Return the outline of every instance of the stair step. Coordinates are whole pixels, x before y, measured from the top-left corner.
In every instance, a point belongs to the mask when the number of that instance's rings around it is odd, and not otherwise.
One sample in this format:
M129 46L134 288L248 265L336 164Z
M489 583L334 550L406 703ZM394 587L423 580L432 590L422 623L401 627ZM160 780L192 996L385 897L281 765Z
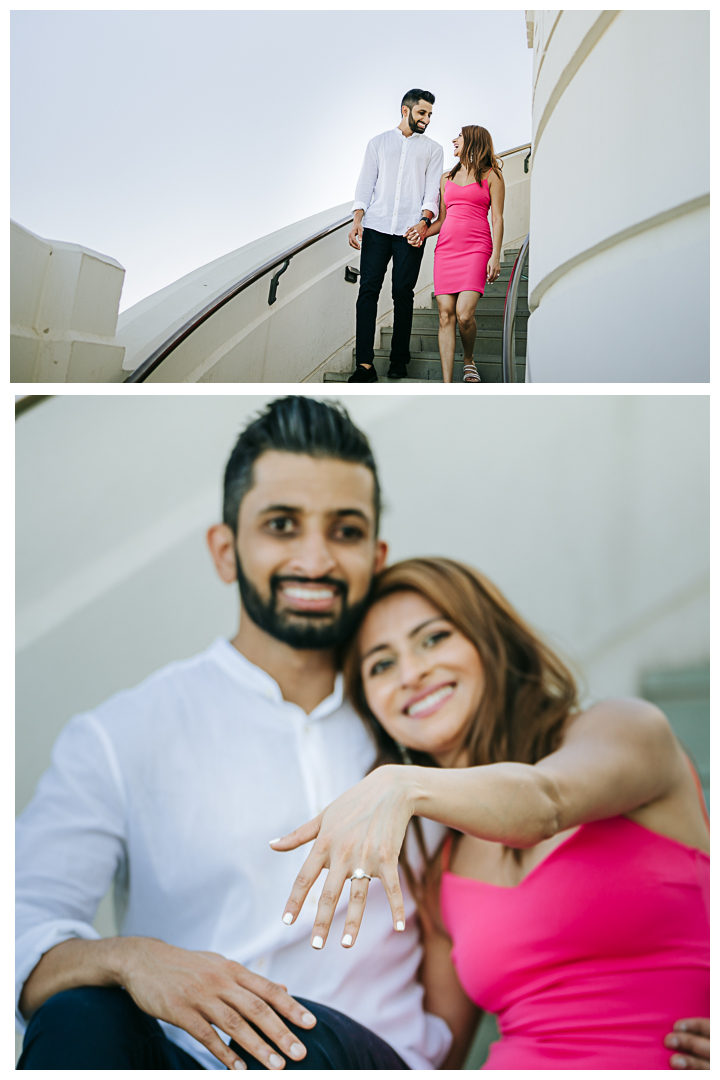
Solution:
M412 323L413 333L423 334L438 333L439 325L439 313L432 312L427 309L415 309ZM489 330L502 330L504 313L500 311L477 310L475 318L478 332ZM515 324L517 331L525 334L529 313L517 312ZM392 333L392 327L383 327L381 333ZM456 335L460 334L456 324Z
M476 309L476 315L494 313L502 315L504 311L506 295L504 291L499 295L486 295L479 300ZM529 316L529 309L526 296L518 298L517 311L518 315ZM423 307L415 307L415 312L432 314L436 316L438 311L437 304L435 301L431 306Z
M439 361L417 360L412 358L408 366L408 377L401 379L390 379L380 371L386 371L385 361L387 356L381 356L377 349L375 358L379 381L399 385L410 383L442 382L442 373ZM477 360L476 365L482 381L495 383L502 382L502 368L499 362L485 362ZM324 382L346 382L351 372L341 373L325 373ZM462 363L456 362L453 366L453 382L462 382ZM516 368L519 382L524 382L524 364L518 361Z
M474 358L484 358L490 362L499 362L502 346L502 331L483 331L482 335L478 335L473 352ZM411 359L440 361L437 334L420 335L413 333L411 337L410 346ZM376 358L390 358L391 329L387 334L381 334L381 347L374 350ZM526 356L526 334L516 333L516 356L520 358ZM462 348L459 338L456 338L456 356L462 356Z

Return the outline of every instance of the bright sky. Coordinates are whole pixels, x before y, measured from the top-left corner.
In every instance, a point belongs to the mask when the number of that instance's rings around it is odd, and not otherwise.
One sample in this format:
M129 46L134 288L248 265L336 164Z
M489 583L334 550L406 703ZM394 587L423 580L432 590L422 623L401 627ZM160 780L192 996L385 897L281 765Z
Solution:
M523 11L168 11L17 11L12 14L12 218L42 237L81 244L116 258L126 269L121 310L196 268L263 235L352 198L365 147L370 137L399 123L401 96L412 87L427 89L437 96L429 136L444 146L446 164L452 161L451 140L465 123L488 127L498 152L530 141L532 52L527 46Z

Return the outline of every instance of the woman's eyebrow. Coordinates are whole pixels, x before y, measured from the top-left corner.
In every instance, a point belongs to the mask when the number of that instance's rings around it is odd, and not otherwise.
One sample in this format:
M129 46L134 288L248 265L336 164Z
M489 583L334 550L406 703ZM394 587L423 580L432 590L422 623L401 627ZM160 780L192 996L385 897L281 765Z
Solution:
M441 615L438 615L424 621L413 629L408 636L412 637L419 633L424 628L435 621L442 620L444 621L445 617ZM364 654L360 658L362 662L374 653L391 647L387 644L378 644L369 650Z
M424 621L417 626L410 632L409 637L413 637L432 622L445 619L445 616L439 615Z

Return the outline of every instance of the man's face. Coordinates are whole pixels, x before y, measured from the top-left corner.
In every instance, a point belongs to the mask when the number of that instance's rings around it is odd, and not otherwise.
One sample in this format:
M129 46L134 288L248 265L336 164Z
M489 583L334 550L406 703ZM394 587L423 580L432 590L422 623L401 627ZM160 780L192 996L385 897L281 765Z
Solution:
M238 576L244 611L259 628L297 649L328 649L348 639L360 623L372 577L383 561L385 546L375 540L374 486L371 472L363 465L336 460L268 450L254 464L254 484L241 502L238 523L237 548Z
M429 125L432 114L432 105L422 98L412 109L408 116L408 125L413 133L424 133L425 129Z

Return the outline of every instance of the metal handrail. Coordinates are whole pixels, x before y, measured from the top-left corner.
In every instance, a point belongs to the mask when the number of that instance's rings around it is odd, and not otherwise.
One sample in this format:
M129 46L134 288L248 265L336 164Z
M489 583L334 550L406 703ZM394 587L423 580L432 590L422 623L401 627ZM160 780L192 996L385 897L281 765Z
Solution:
M496 155L499 158L503 158L522 150L526 150L531 148L531 143L527 143L502 152Z
M284 252L242 278L191 318L177 330L133 371L124 381L128 383L144 382L177 346L223 306L252 284L310 246L353 221L353 215L345 217ZM502 158L531 147L529 143L502 152L496 156ZM268 299L269 305L274 302L277 289L277 281L275 280Z
M529 234L528 232L511 271L505 302L503 320L502 343L502 366L503 382L517 382L515 362L515 337L514 333L519 286L523 270L527 260L529 249Z
M236 282L222 294L193 316L177 330L133 371L124 381L128 383L144 382L147 378L177 346L223 306L256 281L282 264L320 240L352 222L353 215L345 217L283 252Z

